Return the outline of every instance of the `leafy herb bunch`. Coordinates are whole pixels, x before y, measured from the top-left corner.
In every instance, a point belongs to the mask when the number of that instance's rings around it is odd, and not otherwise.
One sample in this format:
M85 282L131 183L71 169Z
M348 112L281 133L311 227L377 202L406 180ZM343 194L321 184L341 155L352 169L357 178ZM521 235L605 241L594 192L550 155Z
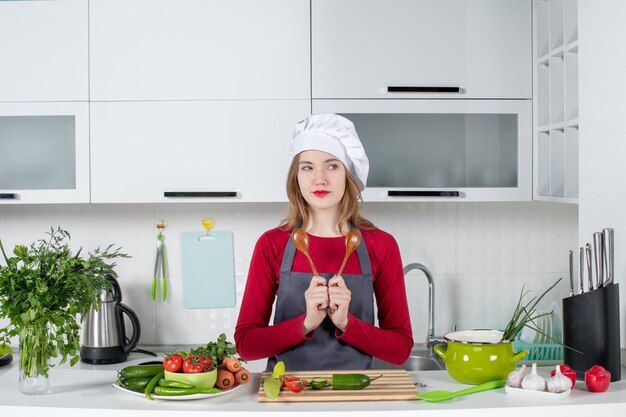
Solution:
M8 257L0 239L0 247L6 266L0 265L0 319L8 319L9 324L0 328L0 345L9 343L11 337L19 336L21 342L20 351L20 367L24 375L32 377L39 374L47 377L51 358L60 356L63 364L69 357L72 367L79 360L80 346L80 329L79 316L84 317L92 305L99 307L101 292L111 286L105 275L115 275L113 258L126 258L130 256L120 252L120 248L114 249L112 244L104 250L98 248L83 258L81 254L82 248L74 255L67 244L71 238L68 232L58 227L51 228L46 239L39 239L28 247L20 244L14 248L13 257Z
M222 359L225 357L234 357L237 352L235 345L231 342L227 340L226 336L223 332L215 342L212 341L203 346L190 350L189 356L194 356L196 355L206 357L210 357L213 365L219 368L222 364ZM243 359L239 358L240 361L245 362Z
M551 315L551 312L539 313L536 311L536 307L546 294L556 286L563 278L560 278L540 295L532 297L529 301L525 299L529 291L525 292L523 286L519 298L511 318L504 331L502 340L514 340L525 326L545 336L560 345L560 341L556 341L535 324L535 320L547 315Z

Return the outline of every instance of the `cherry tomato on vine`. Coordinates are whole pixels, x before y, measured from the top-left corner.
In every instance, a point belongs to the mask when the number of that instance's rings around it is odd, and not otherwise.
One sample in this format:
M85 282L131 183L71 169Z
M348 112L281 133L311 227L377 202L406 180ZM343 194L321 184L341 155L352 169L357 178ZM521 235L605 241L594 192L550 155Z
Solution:
M182 367L184 373L200 373L205 371L205 368L203 364L201 364L198 356L187 356L183 361Z
M164 369L170 372L179 372L181 369L183 363L183 359L181 355L177 353L175 353L165 357L163 360L163 365Z

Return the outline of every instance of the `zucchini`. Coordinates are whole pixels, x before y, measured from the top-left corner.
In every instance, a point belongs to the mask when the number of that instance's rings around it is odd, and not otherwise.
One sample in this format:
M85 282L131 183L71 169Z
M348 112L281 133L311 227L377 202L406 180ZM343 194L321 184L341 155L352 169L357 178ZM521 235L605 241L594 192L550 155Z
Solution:
M371 381L380 378L382 375L372 378L364 374L332 374L332 390L359 390L365 388L370 385Z
M119 373L119 377L122 379L127 379L145 377L153 377L159 373L164 371L163 364L159 365L134 365L123 368Z

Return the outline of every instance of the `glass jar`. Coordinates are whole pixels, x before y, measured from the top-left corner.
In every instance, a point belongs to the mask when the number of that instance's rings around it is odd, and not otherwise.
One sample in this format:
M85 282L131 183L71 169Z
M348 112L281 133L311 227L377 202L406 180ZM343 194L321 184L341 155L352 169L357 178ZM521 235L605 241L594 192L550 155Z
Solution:
M19 389L21 393L32 395L46 394L49 390L49 378L50 360L46 352L49 342L47 328L42 331L26 331L19 337Z

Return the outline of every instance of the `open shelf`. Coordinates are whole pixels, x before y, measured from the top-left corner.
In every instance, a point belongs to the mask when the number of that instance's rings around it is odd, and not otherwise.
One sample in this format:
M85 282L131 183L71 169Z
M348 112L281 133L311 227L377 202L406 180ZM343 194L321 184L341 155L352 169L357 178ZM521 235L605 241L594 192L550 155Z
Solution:
M543 201L577 203L579 193L578 182L578 126L579 109L578 104L578 53L577 4L576 0L534 0L534 31L535 105L534 140L536 164L534 184L534 198Z

